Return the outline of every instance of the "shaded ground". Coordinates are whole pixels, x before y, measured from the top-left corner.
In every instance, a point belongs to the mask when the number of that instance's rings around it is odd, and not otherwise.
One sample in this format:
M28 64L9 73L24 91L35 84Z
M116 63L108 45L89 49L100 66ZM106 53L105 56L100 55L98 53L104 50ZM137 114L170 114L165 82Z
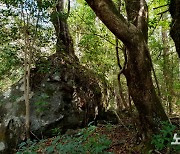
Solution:
M137 148L138 143L136 130L132 122L132 119L128 118L124 118L122 123L120 124L114 125L109 123L103 124L98 124L98 126L97 127L93 126L92 130L89 130L89 128L87 128L76 130L68 130L65 135L71 136L72 138L76 138L83 134L83 137L78 139L85 140L87 140L85 142L91 142L92 138L96 138L97 142L99 142L97 138L98 134L101 138L101 136L105 136L111 143L102 151L110 152L108 153L131 154L140 154L139 150ZM67 144L71 139L69 141L62 138L56 139L58 137L53 137L55 138L50 138L41 142L44 144L41 144L38 148L38 145L35 151L38 153L44 153L44 149L49 146L49 147L53 145L54 140L58 140L58 143L60 143L63 145ZM83 146L87 146L84 141L81 143L85 145ZM76 144L76 141L73 141L72 144ZM93 153L91 152L87 152L87 154ZM73 149L71 149L72 151L73 153ZM53 152L51 153L55 153L57 152ZM104 142L104 141L105 140L101 141Z
M97 128L97 131L101 134L106 134L108 138L113 142L107 150L109 152L117 153L121 154L125 154L129 153L134 154L140 154L137 149L134 148L137 146L136 141L136 132L131 128L128 130L121 125L110 126L106 125L107 126L101 126Z
M79 153L86 154L94 154L93 150L97 148L102 148L102 152L98 152L96 153L100 153L129 154L147 154L143 152L142 153L143 145L141 142L140 138L138 138L137 132L133 122L135 120L133 119L128 117L124 117L121 124L113 125L109 123L103 124L98 124L98 126L97 127L93 126L87 128L76 130L68 130L64 136L60 135L57 137L47 139L43 141L41 141L36 144L31 144L35 147L34 149L36 153L42 154L50 153L55 154L60 152L58 150L58 144L61 144L61 151L63 146L65 151L60 153L65 154L75 154ZM159 152L161 151L155 151L151 153L153 154L179 154L178 152L174 153L170 152L169 153L167 149L166 150ZM174 121L174 124L179 124L180 121L176 119L176 121ZM112 142L108 144L108 140ZM102 143L105 142L105 144ZM81 144L81 146L78 145ZM57 146L52 146L55 145ZM81 151L82 148L82 153Z

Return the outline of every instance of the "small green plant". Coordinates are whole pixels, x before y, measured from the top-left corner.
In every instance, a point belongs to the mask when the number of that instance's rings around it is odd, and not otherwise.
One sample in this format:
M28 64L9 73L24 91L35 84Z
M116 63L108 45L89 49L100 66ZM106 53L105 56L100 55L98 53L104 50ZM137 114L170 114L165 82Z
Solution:
M36 154L36 152L35 151L40 147L36 146L37 142L36 140L32 141L28 139L26 142L21 142L23 143L19 144L19 152L18 150L17 154L24 154L24 153L28 154L33 153L31 154Z
M79 153L86 154L87 152L92 154L105 153L105 151L109 146L111 143L111 141L106 138L107 137L101 135L97 133L96 132L96 128L95 126L91 126L83 129L73 137L65 136L64 140L62 141L65 142L57 145L58 152L62 153L66 153L79 154Z
M106 125L106 129L109 131L111 131L113 129L113 125L111 123L107 123Z
M161 151L162 150L166 148L170 148L172 152L173 151L178 151L178 150L177 146L175 146L171 145L171 143L173 140L174 131L176 127L168 122L169 121L163 121L162 123L161 121L162 128L163 129L161 129L159 134L155 134L152 139L151 143L155 146L156 149Z
M51 132L53 136L58 135L62 134L61 133L61 129L59 128L54 128L50 130L52 131Z

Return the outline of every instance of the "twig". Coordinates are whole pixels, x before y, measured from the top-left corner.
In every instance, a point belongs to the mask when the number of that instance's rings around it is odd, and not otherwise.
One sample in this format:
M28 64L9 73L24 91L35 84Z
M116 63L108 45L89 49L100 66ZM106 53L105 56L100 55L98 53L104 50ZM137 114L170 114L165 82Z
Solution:
M30 132L36 139L40 141L40 140L31 130Z
M70 0L68 0L68 8L67 17L69 17L70 11Z
M118 74L118 79L119 93L123 103L124 106L127 110L128 107L124 98L124 96L122 92L122 88L120 80L120 76L123 72L124 71L127 64L127 59L126 48L123 48L122 50L124 54L124 59L125 59L123 67L121 66L120 62L119 53L119 49L118 51L119 47L118 39L119 38L115 37L116 41L116 51L117 61L120 71ZM120 14L121 1L122 0L119 1L118 11Z
M169 11L169 9L167 10L159 13L156 15L160 15L161 14L162 15L167 12Z
M153 8L154 10L157 9L164 7L169 5L170 4L167 4L163 5Z
M120 118L116 111L113 110L113 111L117 117L118 119L118 120L127 131L129 131L129 129L125 126L123 122Z
M90 35L94 35L99 37L103 39L108 42L114 46L116 46L116 45L103 36L99 34L93 33L83 33L85 32L81 33L83 32L79 33L80 34ZM124 50L120 47L117 47L121 50Z
M93 35L95 35L102 38L111 44L115 46L117 45L113 43L103 36L98 34L94 33L92 29L88 28L87 29L92 33L90 34L86 33L82 33L82 31L80 34ZM77 15L85 24L89 25L81 16ZM122 50L122 48L118 47L118 48Z
M162 153L156 150L153 151L158 154L162 154Z

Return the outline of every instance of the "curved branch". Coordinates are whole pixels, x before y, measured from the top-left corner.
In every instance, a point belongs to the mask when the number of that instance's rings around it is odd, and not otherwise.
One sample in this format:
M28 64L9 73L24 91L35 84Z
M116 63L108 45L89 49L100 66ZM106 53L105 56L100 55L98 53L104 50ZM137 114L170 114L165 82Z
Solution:
M122 88L120 79L120 75L122 74L125 69L127 62L127 58L126 51L124 51L125 61L123 67L121 66L120 61L119 55L118 44L118 40L116 36L116 50L117 62L120 69L120 72L118 74L118 79L119 93L122 100L122 102L125 108L127 109L128 107L123 94L122 92Z
M138 31L136 27L125 19L118 11L115 6L112 0L86 0L86 1L91 8L93 9L96 14L100 19L115 36L122 41L125 45L126 46L130 47L129 45L135 46L137 45L139 39L138 38L142 35L140 31Z
M119 49L117 36L116 38L116 51L117 63L121 71L122 67L120 63L119 52L118 48Z

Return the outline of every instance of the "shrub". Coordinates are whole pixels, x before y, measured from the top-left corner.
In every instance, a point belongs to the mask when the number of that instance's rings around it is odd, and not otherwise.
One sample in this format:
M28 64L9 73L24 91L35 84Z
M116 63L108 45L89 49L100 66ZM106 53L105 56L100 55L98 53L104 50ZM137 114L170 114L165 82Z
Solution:
M159 134L155 134L152 139L151 143L154 145L156 150L160 150L160 151L164 149L168 148L171 150L169 151L176 152L180 150L180 146L176 145L171 145L171 143L173 140L174 132L176 127L168 122L167 121L163 121L162 123L161 121L162 128L163 129L161 129Z

